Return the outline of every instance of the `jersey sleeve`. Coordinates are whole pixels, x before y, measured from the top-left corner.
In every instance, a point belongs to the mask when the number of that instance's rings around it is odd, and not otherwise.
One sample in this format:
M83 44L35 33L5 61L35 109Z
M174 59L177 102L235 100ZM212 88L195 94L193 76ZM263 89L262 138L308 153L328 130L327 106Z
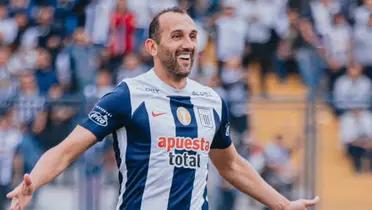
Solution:
M218 129L217 130L214 137L211 147L211 149L224 149L230 146L232 142L231 140L230 133L230 122L228 109L226 103L221 98L222 102L222 107L221 118ZM215 114L215 118L218 118L218 115Z
M89 130L96 136L98 141L102 140L106 136L116 130L126 125L130 121L131 115L131 107L129 90L127 85L124 82L119 85L111 92L103 96L98 102L92 109L89 113L87 117L80 123L81 126Z

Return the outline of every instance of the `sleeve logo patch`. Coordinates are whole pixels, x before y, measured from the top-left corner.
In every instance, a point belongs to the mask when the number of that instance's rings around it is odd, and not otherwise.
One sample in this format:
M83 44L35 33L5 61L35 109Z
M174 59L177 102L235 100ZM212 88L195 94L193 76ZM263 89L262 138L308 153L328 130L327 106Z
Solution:
M95 123L98 125L105 127L108 125L108 119L107 115L103 115L100 113L96 111L91 111L89 114L89 119L90 119Z
M225 136L230 136L230 123L228 123L227 125L226 123L225 130Z

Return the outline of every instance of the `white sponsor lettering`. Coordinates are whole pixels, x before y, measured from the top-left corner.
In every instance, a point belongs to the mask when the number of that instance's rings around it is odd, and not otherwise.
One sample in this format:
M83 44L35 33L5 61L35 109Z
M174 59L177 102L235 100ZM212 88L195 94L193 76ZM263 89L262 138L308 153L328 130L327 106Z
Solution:
M106 127L108 124L108 120L107 115L103 115L100 113L96 111L91 111L89 114L89 119L90 119L95 123L98 125Z

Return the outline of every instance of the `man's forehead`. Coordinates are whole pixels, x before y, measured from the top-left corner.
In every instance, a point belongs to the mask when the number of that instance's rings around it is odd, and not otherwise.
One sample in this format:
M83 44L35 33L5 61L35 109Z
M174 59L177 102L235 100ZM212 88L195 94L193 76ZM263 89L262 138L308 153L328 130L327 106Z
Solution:
M162 31L168 31L181 30L190 31L197 30L194 22L191 18L191 17L186 14L177 13L173 12L169 12L164 14L159 17L159 24Z

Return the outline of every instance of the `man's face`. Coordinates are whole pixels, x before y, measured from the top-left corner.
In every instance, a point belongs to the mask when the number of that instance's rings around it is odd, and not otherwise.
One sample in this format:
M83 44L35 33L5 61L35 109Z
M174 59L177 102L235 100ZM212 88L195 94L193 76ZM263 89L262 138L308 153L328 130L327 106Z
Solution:
M177 78L182 78L186 77L190 74L194 60L194 55L196 50L197 42L197 31L194 23L188 15L171 12L161 15L159 19L160 31L159 33L160 41L158 45L158 52L157 56L162 64L169 73Z

